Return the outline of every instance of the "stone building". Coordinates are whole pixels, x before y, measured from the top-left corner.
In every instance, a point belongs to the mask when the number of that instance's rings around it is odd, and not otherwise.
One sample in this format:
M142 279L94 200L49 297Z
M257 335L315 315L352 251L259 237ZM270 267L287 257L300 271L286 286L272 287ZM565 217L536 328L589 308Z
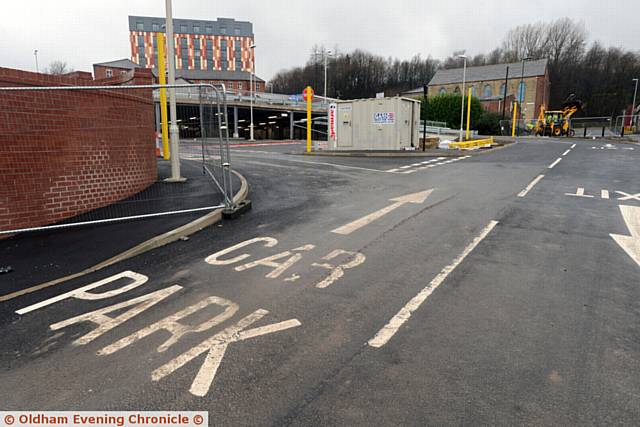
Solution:
M524 119L529 120L537 117L540 106L544 105L547 109L550 92L550 84L547 58L539 60L525 61L523 70L521 62L470 67L466 68L465 93L471 88L473 96L479 99L485 110L501 113L505 102L505 79L507 83L505 112L512 113L512 100L520 100ZM449 93L458 93L462 90L463 68L438 70L428 84L428 97ZM403 93L404 96L422 96L423 88L419 88Z
M467 67L466 76L465 91L471 88L473 96L477 96L486 110L501 112L503 101L505 85L505 79L507 83L507 101L506 110L510 111L509 97L520 102L524 119L528 120L537 117L541 105L548 106L550 86L548 67L546 58L540 60L524 61L524 74L521 62L472 67ZM433 96L445 93L459 93L462 88L463 68L438 70L428 85L428 95Z

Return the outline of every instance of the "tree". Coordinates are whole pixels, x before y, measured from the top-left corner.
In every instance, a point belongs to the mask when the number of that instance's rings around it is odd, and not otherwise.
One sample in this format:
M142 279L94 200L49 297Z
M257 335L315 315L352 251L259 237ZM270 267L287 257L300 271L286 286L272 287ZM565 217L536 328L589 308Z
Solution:
M435 121L446 122L447 126L453 129L460 128L461 109L462 97L458 94L443 94L438 96L428 97L428 103L427 120ZM480 101L475 97L471 97L471 123L473 129L476 123L480 118L483 111ZM465 98L465 106L464 121L466 124L466 118L467 98ZM421 116L424 120L424 98L423 101L423 107Z
M584 25L569 18L560 18L550 22L540 22L517 26L507 32L501 44L488 53L468 55L467 66L477 66L519 61L526 57L537 59L548 59L551 88L550 99L546 102L551 109L559 109L567 96L573 93L585 103L585 110L576 115L603 116L617 115L630 105L633 94L631 79L640 76L640 52L613 47L605 47L597 42L587 45L588 35ZM339 53L329 59L328 91L329 97L348 98L372 97L375 93L383 91L388 95L394 95L406 90L417 88L428 82L439 68L458 68L463 66L463 59L457 57L466 51L457 51L443 61L429 57L425 59L417 55L409 60L385 58L359 49L349 53ZM312 55L305 66L279 72L272 81L274 91L285 93L300 93L305 86L310 84L317 89L323 85L321 55ZM324 48L315 46L314 51L320 51Z
M501 129L500 125L501 115L500 113L490 112L484 111L476 122L472 122L472 129L477 130L480 135L501 135Z
M69 73L73 71L72 69L68 67L67 63L65 61L57 60L52 62L51 62L49 66L45 71L48 74L56 75L60 75Z
M376 93L384 91L388 95L395 95L403 91L419 87L428 82L440 66L440 62L429 57L424 60L420 55L416 55L409 60L402 60L382 57L362 50L355 50L349 53L341 53L334 47L334 55L328 59L328 96L348 99L373 97ZM322 51L323 47L314 47L308 61L304 66L278 72L272 80L274 91L282 93L300 93L308 84L317 89L323 86L323 56L316 53Z
M548 27L545 23L536 23L518 26L508 31L502 44L503 59L509 62L520 60L527 57L536 58L543 56Z

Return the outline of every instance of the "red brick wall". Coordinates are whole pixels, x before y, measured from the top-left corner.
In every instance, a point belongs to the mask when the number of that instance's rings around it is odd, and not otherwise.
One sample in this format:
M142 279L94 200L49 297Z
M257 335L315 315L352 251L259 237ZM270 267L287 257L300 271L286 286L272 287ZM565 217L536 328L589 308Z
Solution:
M0 92L0 230L30 227L53 223L112 203L130 196L146 188L157 179L154 136L154 113L151 89L122 91L90 91ZM100 81L45 75L0 67L0 87L25 86L48 86L132 83L142 84L152 82L149 70L137 70L128 74Z
M107 71L109 68L112 72L112 77L116 77L124 73L128 73L130 70L126 68L113 67L107 66L95 65L93 66L94 72L94 79L103 79L107 78Z
M546 72L544 76L537 77L536 82L536 93L534 114L534 118L537 118L540 111L540 106L544 106L546 110L549 108L548 103L549 90L550 86L548 72Z

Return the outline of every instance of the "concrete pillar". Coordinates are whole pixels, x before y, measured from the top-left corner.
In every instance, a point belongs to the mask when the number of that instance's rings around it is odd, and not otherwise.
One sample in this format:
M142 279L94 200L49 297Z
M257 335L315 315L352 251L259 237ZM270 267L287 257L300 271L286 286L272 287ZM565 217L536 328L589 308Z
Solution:
M290 120L290 130L289 139L294 139L294 115L293 111L291 111L289 112Z
M233 113L234 119L234 125L233 138L239 138L238 127L238 107L236 106L235 105L233 109L234 115Z

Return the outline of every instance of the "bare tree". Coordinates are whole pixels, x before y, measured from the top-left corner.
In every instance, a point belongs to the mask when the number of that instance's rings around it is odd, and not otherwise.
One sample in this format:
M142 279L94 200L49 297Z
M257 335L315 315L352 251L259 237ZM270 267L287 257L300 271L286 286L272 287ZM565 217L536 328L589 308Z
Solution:
M587 36L587 32L583 23L577 23L566 17L555 20L548 25L545 36L544 44L546 55L550 60L553 66L559 65L561 62L574 61L582 56L585 50Z
M547 35L548 25L540 23L521 25L509 30L502 44L503 59L508 62L515 62L527 57L537 58L543 55Z
M45 71L48 74L56 75L60 75L69 73L73 71L72 69L68 67L67 63L65 61L57 60L56 60L51 62L49 66Z

